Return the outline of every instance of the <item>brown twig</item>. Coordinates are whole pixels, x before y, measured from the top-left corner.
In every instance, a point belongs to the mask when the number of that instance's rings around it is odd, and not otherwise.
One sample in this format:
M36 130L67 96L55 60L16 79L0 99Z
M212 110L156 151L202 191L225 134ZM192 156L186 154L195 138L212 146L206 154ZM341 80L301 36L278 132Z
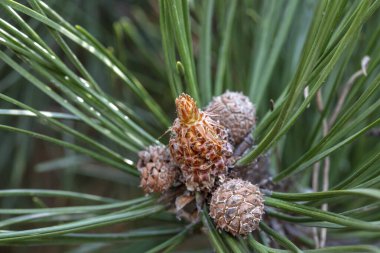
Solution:
M323 178L323 191L327 191L329 188L329 183L330 165L330 157L328 156L324 159ZM327 229L322 227L320 237L321 235L320 242L320 247L322 248L325 246L327 234ZM325 203L322 206L322 210L325 211L329 210L328 209L328 205L329 204Z
M318 162L316 162L313 166L312 184L312 188L314 192L317 192L319 187L318 184L319 186L319 177L320 167L320 163Z
M329 187L329 177L330 165L330 161L329 157L324 158L323 175L323 184L322 189L323 191L327 191ZM316 101L317 99L317 107L320 113L322 113L324 109L324 105L321 90L319 90L317 94ZM319 247L322 248L325 246L327 234L327 229L323 227L320 231L320 236ZM323 119L323 137L324 137L328 134L329 130L329 126L327 120L328 119ZM327 211L328 209L328 205L323 203L322 210ZM319 168L319 164L318 162L318 166Z
M315 227L313 227L312 230L313 238L315 245L316 249L317 248L319 247L320 243L318 235L318 229Z
M247 134L243 141L239 144L235 150L233 155L236 157L242 156L245 152L247 149L251 148L254 143L254 141L251 132Z
M367 67L370 60L369 56L364 56L361 62L361 69L353 74L346 83L343 87L343 89L340 96L337 104L328 122L329 127L331 128L331 127L335 122L343 106L345 100L354 83L356 79L363 75L367 77Z
M354 73L344 85L336 106L330 118L328 119L323 119L323 137L327 136L331 127L335 122L342 108L346 98L354 83L357 78L363 75L367 76L367 67L370 59L368 56L364 56L361 62L361 70ZM323 182L322 191L327 191L329 188L330 161L330 157L328 156L324 159L323 172L323 176L322 180ZM320 238L318 238L317 233L317 229L313 229L313 236L316 243L317 247L323 248L326 244L327 232L327 228L321 228L320 233ZM314 191L318 191L319 187L319 183L320 163L318 162L314 164L313 171L312 186ZM321 90L318 90L316 98L317 106L319 112L322 113L324 109L323 99ZM328 204L325 202L322 206L322 210L327 211L328 209Z

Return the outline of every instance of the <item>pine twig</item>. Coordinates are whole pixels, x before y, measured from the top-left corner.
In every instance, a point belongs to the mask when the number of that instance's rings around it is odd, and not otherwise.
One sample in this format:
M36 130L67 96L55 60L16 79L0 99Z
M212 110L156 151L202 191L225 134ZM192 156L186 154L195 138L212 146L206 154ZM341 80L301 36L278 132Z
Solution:
M361 62L361 69L353 74L349 79L343 86L343 89L339 98L336 106L332 114L329 119L323 119L323 129L322 131L323 137L327 136L332 126L335 122L342 108L346 98L354 83L356 79L363 75L367 77L367 67L370 60L369 56L364 56ZM323 174L323 179L322 191L327 191L329 188L330 161L330 157L328 156L324 159ZM325 247L327 235L327 229L323 227L320 231L320 239L316 234L317 232L315 228L313 231L313 236L317 247L321 248ZM318 191L319 185L320 162L314 164L312 179L312 186L314 191ZM317 107L319 112L322 113L324 109L323 99L321 90L319 90L316 97ZM322 204L322 211L328 211L328 204Z
M369 56L364 56L361 62L361 69L352 75L344 86L340 96L337 104L328 122L329 129L334 124L342 108L346 98L353 85L357 78L358 78L363 75L367 77L367 69L370 58Z

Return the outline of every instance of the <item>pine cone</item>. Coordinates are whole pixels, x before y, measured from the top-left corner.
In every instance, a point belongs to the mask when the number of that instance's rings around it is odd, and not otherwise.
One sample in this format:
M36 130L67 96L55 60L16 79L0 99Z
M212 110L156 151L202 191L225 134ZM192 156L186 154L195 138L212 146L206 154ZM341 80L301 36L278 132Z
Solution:
M256 118L255 117L256 113L254 105L250 102L249 98L238 92L232 92L228 91L223 94L219 96L213 98L213 101L207 106L205 111L210 114L211 118L230 130L231 134L231 139L235 145L237 145L242 142L246 135L251 132L256 122Z
M139 152L139 160L137 164L137 167L140 173L141 180L140 185L143 189L145 193L159 192L163 192L169 189L175 182L179 176L179 172L177 167L171 162L169 149L163 146L150 146L145 150Z
M232 147L228 142L228 137L227 130L209 117L208 114L198 109L194 100L189 95L183 94L176 99L176 104L178 117L174 122L171 128L171 135L169 145L171 155L175 162L179 165L188 190L193 191L210 191L214 185L216 177L227 174L227 167L229 164L229 159L232 155Z
M259 226L259 222L261 221L264 210L263 197L258 187L249 182L238 179L231 179L220 186L212 195L210 206L210 216L213 218L217 228L225 230L235 236L240 235L245 236L255 230Z

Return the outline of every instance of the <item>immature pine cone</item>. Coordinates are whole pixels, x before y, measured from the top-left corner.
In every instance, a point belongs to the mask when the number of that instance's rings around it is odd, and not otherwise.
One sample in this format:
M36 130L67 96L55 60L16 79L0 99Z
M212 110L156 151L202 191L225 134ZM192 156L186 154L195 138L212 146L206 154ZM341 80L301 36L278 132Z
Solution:
M180 167L188 190L193 191L195 190L200 191L210 191L214 185L216 177L227 173L228 160L232 155L232 147L228 142L227 130L209 117L208 114L198 109L194 100L188 94L182 94L176 100L176 104L178 117L174 122L171 128L171 136L169 146L172 157Z
M175 182L178 177L179 172L175 165L171 163L169 149L163 146L150 146L145 150L139 152L139 160L137 164L137 167L140 173L141 180L140 185L143 189L145 193L159 192L163 192L170 188Z
M250 102L249 98L238 92L232 92L228 91L223 94L219 96L213 98L213 101L207 106L206 110L209 114L211 118L218 122L222 125L230 130L231 134L231 138L235 145L237 145L242 142L246 135L251 132L256 122L255 115L255 109L254 105Z
M232 179L220 185L212 195L210 206L210 216L213 218L217 228L225 230L235 236L240 235L245 236L255 230L259 226L259 222L261 221L264 210L263 199L262 195L258 187L249 182L238 179Z

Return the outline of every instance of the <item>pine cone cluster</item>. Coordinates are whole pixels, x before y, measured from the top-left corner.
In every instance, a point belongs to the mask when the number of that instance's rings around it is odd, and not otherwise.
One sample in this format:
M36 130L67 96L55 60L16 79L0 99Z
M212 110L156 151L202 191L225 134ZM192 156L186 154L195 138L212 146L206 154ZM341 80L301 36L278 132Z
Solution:
M139 160L137 164L137 167L140 173L141 180L140 185L143 189L145 193L162 192L166 191L175 183L178 178L179 174L178 168L171 162L170 154L168 148L163 146L150 146L145 150L139 152Z
M234 160L241 156L254 143L249 134L255 126L255 108L248 98L240 93L228 91L224 94L214 98L204 111L198 108L195 101L188 95L182 94L176 100L177 117L170 129L171 134L168 147L158 146L151 146L146 150L139 153L139 159L137 166L141 175L141 186L146 193L158 192L162 193L160 200L170 204L172 209L177 213L177 217L193 221L198 220L198 210L206 203L210 203L210 215L214 220L217 228L228 232L234 235L246 235L257 228L263 213L263 198L258 186L250 182L258 183L270 175L265 170L267 166L267 159L258 160L247 166L234 168ZM258 173L264 176L259 178ZM196 195L195 192L202 193Z
M239 179L231 179L220 186L212 195L210 206L210 215L215 221L217 228L225 230L235 236L240 235L244 236L250 233L258 227L260 221L261 221L264 210L263 199L262 195L258 187L250 183L250 182Z

